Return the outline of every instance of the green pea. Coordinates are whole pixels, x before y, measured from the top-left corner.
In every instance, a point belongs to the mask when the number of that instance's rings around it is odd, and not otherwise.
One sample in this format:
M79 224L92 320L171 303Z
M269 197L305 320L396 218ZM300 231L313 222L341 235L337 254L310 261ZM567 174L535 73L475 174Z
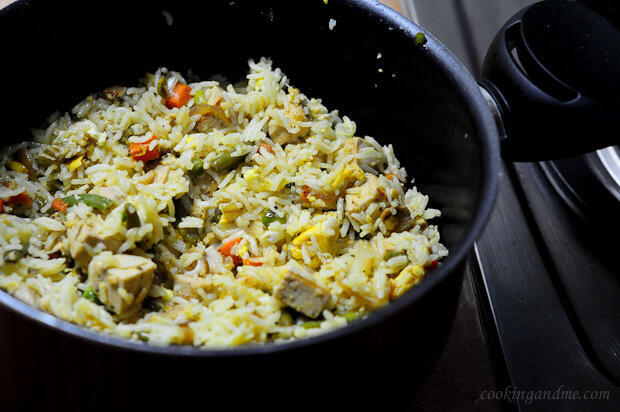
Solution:
M272 223L276 221L282 223L282 224L286 222L287 218L286 214L285 213L283 217L279 217L275 212L270 209L267 209L264 213L261 219L263 224L267 227Z
M426 45L427 40L424 33L422 32L420 32L415 35L415 44L418 46L423 46L425 43Z
M75 195L72 195L61 199L69 206L73 206L81 202L100 211L108 208L114 204L112 200L108 198L94 194L79 194Z
M204 161L201 159L195 159L193 162L193 166L191 170L191 173L195 176L199 176L203 174L204 172Z
M227 151L217 156L211 163L211 169L219 172L228 170L236 166L243 161L246 155L240 156L232 156L233 151Z

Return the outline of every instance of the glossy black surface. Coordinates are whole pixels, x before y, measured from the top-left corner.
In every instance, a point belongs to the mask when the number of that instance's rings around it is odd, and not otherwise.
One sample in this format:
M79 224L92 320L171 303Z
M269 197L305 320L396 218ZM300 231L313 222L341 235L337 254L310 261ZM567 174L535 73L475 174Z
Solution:
M620 103L617 92L620 88L620 32L606 19L588 8L577 3L563 0L549 0L532 5L513 16L499 32L492 43L483 64L482 83L496 99L501 110L507 137L502 143L503 158L519 161L548 160L576 155L619 143L620 127Z
M296 390L324 385L338 390L337 402L345 404L404 403L428 372L440 350L451 323L461 279L463 261L492 206L495 192L498 148L493 121L472 77L444 46L427 33L428 42L421 48L412 39L421 29L403 17L371 1L304 2L302 19L298 3L273 1L163 2L75 2L20 1L0 12L0 37L20 39L3 45L3 58L11 64L0 65L0 77L8 79L7 90L15 97L11 104L1 103L2 123L8 125L3 134L19 140L28 136L26 130L56 109L67 109L86 95L111 84L135 82L146 71L161 65L203 77L222 72L236 80L245 70L248 57L270 56L306 95L323 97L325 104L356 120L359 134L374 135L381 143L393 143L397 157L415 179L419 188L433 199L431 206L443 209L442 236L452 253L429 278L401 299L346 328L316 338L285 344L206 352L184 347L153 347L95 334L37 311L0 292L0 301L12 311L3 310L4 323L18 327L10 336L4 336L3 365L16 361L11 354L31 364L10 379L16 403L25 402L28 381L48 385L44 398L27 400L35 404L52 401L106 408L123 403L156 406L161 399L149 397L154 388L140 379L165 380L168 393L206 391L232 397L242 384L248 395L234 401L254 404L275 381L282 398L296 400ZM119 380L114 394L95 405L98 393L88 388L109 387L110 379ZM65 365L92 362L91 368L66 367L60 381L51 378ZM360 385L370 385L374 389L360 398L342 395L359 391ZM113 29L120 22L131 22L129 29ZM321 398L303 399L304 404L321 403ZM173 25L167 25L163 10L172 15ZM338 378L338 370L348 375L359 379ZM212 33L228 34L214 42ZM332 31L328 27L330 18L338 22ZM260 399L275 408L276 400ZM16 317L15 310L33 321ZM326 382L320 379L328 375L337 377ZM29 93L14 93L25 86ZM41 328L41 322L55 329Z

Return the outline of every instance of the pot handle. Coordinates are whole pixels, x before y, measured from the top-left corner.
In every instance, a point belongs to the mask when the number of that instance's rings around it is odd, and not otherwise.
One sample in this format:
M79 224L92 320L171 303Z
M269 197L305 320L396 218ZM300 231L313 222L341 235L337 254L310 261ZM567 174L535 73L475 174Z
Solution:
M502 120L505 133L502 143L502 155L506 160L521 161L547 160L581 154L615 144L620 144L620 33L612 23L593 11L577 3L563 0L547 0L525 8L510 19L495 37L484 60L480 83L493 98Z

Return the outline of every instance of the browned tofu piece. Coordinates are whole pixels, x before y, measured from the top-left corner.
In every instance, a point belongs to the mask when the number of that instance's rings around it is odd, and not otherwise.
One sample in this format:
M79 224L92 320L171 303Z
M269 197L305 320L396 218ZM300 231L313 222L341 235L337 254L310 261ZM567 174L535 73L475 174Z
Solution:
M206 292L211 288L211 283L204 279L199 277L183 275L184 274L173 275L174 281L174 292L178 295L187 298L200 298L199 290L202 290Z
M147 258L131 255L121 254L101 253L92 260L88 269L88 282L92 287L99 300L118 315L129 314L133 313L139 309L142 302L148 294L154 277L155 263Z
M426 227L426 221L420 217L419 220L417 216L415 220L411 217L410 210L403 206L397 206L396 209L396 215L391 215L384 219L385 225L387 230L393 232L402 232L406 231L410 229L416 224Z
M87 248L95 249L100 244L104 244L104 249L115 253L123 243L114 236L102 236L90 225L83 223L74 226L68 229L67 234L69 245L69 249L71 256L78 265L85 269L89 264L92 258Z
M335 210L337 207L338 197L334 193L321 190L317 190L305 185L302 188L302 192L301 196L302 206L306 208L312 208L320 210Z
M368 208L370 204L377 200L382 200L385 196L385 194L381 188L379 188L379 179L375 176L371 174L366 174L366 182L360 186L352 188L347 190L347 194L345 197L345 209L350 213L358 213Z
M292 308L300 312L310 318L317 318L325 308L330 299L330 294L325 289L309 280L289 271L276 286L274 289L274 296Z

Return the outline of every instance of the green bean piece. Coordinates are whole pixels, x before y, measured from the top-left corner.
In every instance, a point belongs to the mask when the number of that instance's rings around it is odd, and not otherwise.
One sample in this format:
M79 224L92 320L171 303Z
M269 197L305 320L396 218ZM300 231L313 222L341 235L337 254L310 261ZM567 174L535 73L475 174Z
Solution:
M309 321L301 324L302 327L306 329L310 329L319 328L321 324L321 321Z
M99 195L93 194L76 194L78 195L73 195L62 198L62 201L66 203L69 206L73 206L81 202L85 204L98 210L102 211L108 208L114 204L113 200Z
M204 90L199 89L199 90L196 91L194 95L194 102L196 105L201 104L207 103L207 101Z
M364 312L362 311L350 311L352 312L348 312L342 315L342 317L344 317L347 322L350 322L356 320L360 318L364 315Z
M279 217L273 210L269 209L266 209L261 219L263 224L267 227L272 223L276 221L282 223L282 224L286 222L287 218L286 214L285 213L283 217Z
M92 288L92 287L88 286L83 292L83 297L99 305L103 305L103 304L99 299Z
M204 161L201 159L195 159L193 162L193 166L191 170L191 173L195 176L199 176L203 174L204 172Z
M423 46L425 43L426 45L427 40L424 33L422 32L418 32L420 33L416 33L415 38L415 44L418 46Z
M230 156L234 151L227 151L217 156L211 163L211 169L219 172L228 170L236 166L243 161L246 155L240 156Z

